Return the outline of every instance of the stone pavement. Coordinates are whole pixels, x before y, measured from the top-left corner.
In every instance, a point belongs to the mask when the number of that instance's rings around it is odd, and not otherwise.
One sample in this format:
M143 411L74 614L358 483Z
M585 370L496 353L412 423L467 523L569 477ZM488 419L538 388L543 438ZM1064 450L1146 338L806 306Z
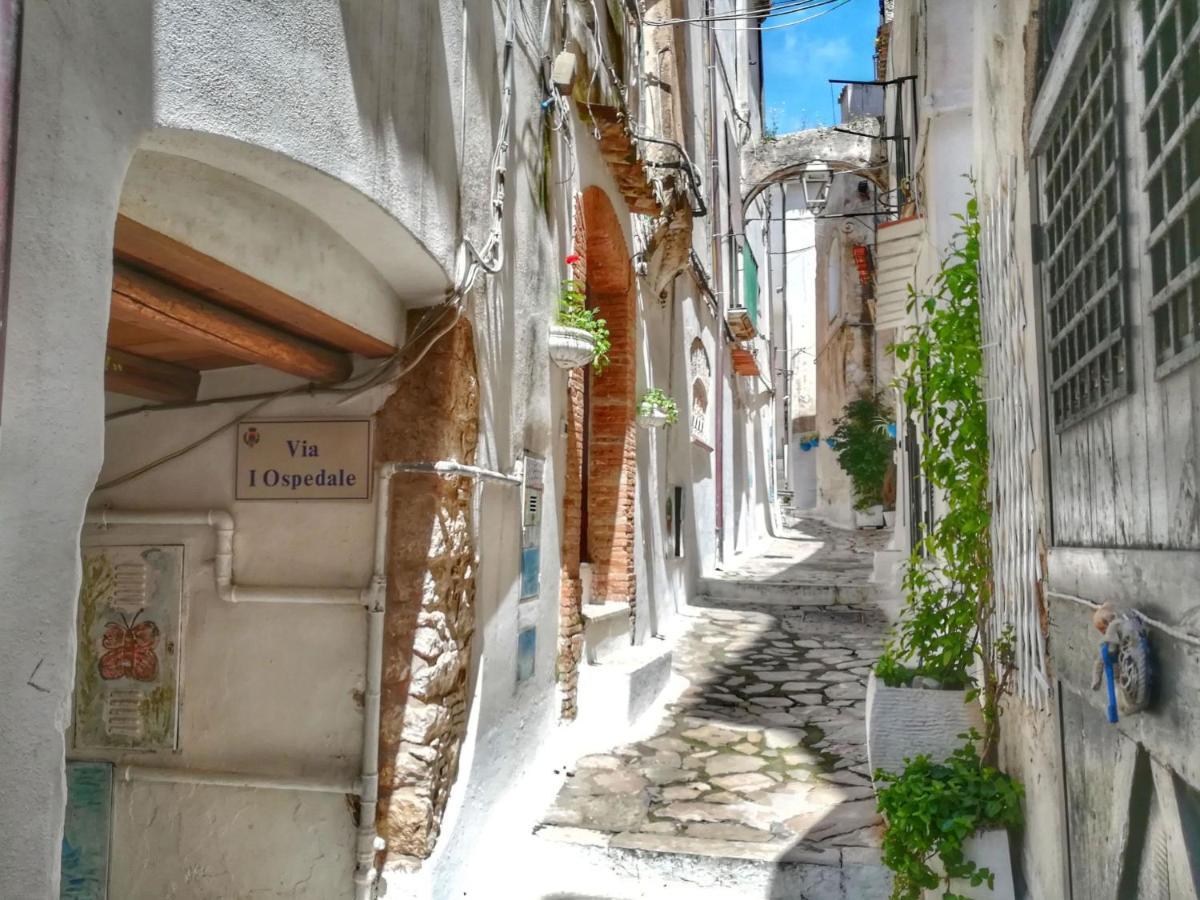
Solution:
M886 872L879 865L880 830L867 768L864 727L865 683L885 631L885 617L869 603L743 605L731 599L699 599L692 604L693 624L675 647L674 666L691 685L671 704L652 738L579 759L538 828L541 837L605 848L608 853L683 854L712 863L724 859L758 863L758 887L747 885L746 897L872 900L888 896ZM802 584L866 580L873 550L887 541L887 533L842 532L805 520L798 533L763 543L761 551L721 577L727 582L796 579ZM747 881L744 865L737 878Z

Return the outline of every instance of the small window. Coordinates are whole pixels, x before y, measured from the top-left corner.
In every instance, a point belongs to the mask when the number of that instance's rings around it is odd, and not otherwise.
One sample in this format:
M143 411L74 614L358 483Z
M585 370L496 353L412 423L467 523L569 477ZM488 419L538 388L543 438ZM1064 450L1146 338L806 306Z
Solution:
M758 324L758 266L750 246L747 242L742 248L743 304L747 310L753 323L761 331Z

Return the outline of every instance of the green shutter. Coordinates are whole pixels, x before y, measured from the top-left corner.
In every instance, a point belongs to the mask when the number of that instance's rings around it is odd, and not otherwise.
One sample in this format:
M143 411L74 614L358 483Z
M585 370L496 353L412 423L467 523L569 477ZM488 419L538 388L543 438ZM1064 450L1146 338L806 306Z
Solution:
M742 250L743 262L743 303L756 327L758 322L758 270L756 262L748 244L743 244Z

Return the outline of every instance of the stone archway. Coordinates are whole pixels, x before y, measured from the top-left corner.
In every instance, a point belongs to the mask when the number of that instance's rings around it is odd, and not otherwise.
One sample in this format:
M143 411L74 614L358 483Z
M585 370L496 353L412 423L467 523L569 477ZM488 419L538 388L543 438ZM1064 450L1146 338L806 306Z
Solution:
M636 592L634 565L634 514L636 467L636 340L636 311L633 269L620 220L604 190L590 186L577 198L575 212L575 258L573 276L586 285L588 302L607 322L611 336L610 363L598 376L589 369L572 371L568 383L558 675L560 681L562 717L575 718L578 669L584 641L581 602L580 562L589 561L592 569L592 598L594 602L615 601L629 603L632 618Z

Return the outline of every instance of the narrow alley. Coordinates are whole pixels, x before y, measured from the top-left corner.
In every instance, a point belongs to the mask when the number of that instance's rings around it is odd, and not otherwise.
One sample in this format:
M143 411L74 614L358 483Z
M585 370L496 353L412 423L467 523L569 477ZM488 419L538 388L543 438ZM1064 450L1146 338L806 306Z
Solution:
M1200 900L1200 0L0 0L0 900Z
M597 897L779 898L831 900L886 896L888 879L879 862L880 829L866 759L864 716L867 675L879 654L885 624L869 582L873 552L887 544L889 531L844 532L808 518L739 560L736 567L704 581L703 594L692 602L689 629L676 645L673 667L689 686L669 703L652 736L578 759L537 831L542 840L577 845L582 851L569 871ZM580 879L578 865L590 866L589 877Z

